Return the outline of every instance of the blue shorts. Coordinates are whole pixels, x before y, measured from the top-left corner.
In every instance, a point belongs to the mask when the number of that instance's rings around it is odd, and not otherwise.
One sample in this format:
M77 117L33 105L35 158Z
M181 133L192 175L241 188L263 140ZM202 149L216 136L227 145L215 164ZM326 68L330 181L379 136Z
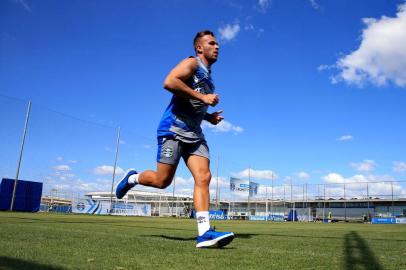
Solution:
M181 157L186 161L191 155L195 155L204 157L210 160L209 150L206 141L201 141L194 143L187 143L171 138L159 137L158 141L157 162L162 163L173 165L177 165Z

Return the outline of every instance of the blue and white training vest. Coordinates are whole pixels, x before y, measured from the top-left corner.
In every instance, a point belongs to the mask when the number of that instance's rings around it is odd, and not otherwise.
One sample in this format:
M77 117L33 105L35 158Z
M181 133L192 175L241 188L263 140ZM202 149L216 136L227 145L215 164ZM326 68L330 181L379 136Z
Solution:
M209 106L198 100L181 97L174 95L173 96L170 103L166 109L160 122L157 132L158 138L165 137L174 138L189 143L193 143L201 140L205 140L204 135L200 126L202 121L204 118ZM197 61L198 65L192 77L185 82L189 87L203 94L213 94L215 87L211 77L209 68L203 63L199 57L194 57Z

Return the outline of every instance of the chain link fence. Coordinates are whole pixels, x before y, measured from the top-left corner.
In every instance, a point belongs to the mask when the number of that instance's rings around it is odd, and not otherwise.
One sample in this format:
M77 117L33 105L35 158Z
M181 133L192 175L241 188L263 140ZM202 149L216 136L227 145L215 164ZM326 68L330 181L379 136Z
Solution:
M185 165L181 163L172 185L162 191L139 186L123 200L117 200L112 194L113 188L126 169L135 167L141 170L155 168L156 142L155 137L147 138L135 132L114 127L109 123L101 123L79 119L35 104L28 110L28 102L0 95L0 177L5 178L41 182L43 186L41 211L71 212L73 206L88 199L103 201L107 212L113 205L133 203L148 204L150 208L149 213L154 216L190 216L193 206L193 181ZM211 208L224 211L229 218L244 219L257 216L272 220L286 219L291 211L296 211L299 220L338 219L358 219L364 216L406 216L406 183L402 181L387 181L383 179L376 181L368 181L364 178L354 178L347 180L337 179L331 183L315 184L303 182L299 184L293 182L292 178L280 179L274 172L253 170L248 165L233 161L212 151L211 167L212 179L210 186ZM230 192L230 176L257 183L256 194L252 196Z

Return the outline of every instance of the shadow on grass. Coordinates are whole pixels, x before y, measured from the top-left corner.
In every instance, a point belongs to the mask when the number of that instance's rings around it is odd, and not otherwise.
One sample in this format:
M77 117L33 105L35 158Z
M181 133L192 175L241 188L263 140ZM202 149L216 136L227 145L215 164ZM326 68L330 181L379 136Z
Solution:
M168 240L183 241L195 241L196 239L196 237L189 237L183 238L185 237L179 237L163 235L155 235L152 237L158 237L163 238Z
M39 270L64 270L64 268L51 266L46 265L28 261L20 259L1 256L0 257L0 269L15 270L27 269L34 270L38 269Z
M161 238L169 240L180 241L195 241L196 239L196 237L179 237L175 236L159 235L148 235L148 237L152 237ZM236 233L235 238L246 239L248 239L252 237L252 236L256 236L260 234L237 234Z
M196 237L185 237L171 236L160 234L162 235L150 235L148 236L163 238L168 240L181 241L196 241ZM253 236L259 235L259 234L241 233L235 235L235 238L246 239L250 238Z
M194 242L196 241L196 237L179 237L175 236L159 235L149 235L145 237L151 237L162 238L167 240L180 241L190 242ZM226 246L227 247L217 248L217 247L214 249L235 249L234 247Z
M350 233L346 234L344 238L345 268L346 270L359 269L366 269L381 270L383 269L378 260L375 256L372 251L369 247L364 239L358 235L355 231L351 231Z

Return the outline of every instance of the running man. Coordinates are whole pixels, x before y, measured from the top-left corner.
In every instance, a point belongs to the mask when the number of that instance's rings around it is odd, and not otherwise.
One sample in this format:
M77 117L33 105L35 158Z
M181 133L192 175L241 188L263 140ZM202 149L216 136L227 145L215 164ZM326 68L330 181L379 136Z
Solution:
M209 106L215 107L219 101L218 95L214 94L214 86L211 76L211 65L217 61L219 50L219 46L214 34L209 30L198 32L194 39L194 47L196 55L183 60L168 74L164 82L164 88L173 94L170 104L166 109L160 122L157 132L158 146L156 171L148 170L139 173L133 169L127 172L116 188L116 195L120 200L133 187L138 184L163 189L171 184L181 157L183 158L194 179L194 193L193 197L198 229L198 234L196 247L200 248L207 247L222 247L230 243L234 237L233 232L218 232L210 227L209 214L209 187L211 176L209 165L209 149L200 125L204 119L215 126L223 120L222 110L211 113L207 112Z

